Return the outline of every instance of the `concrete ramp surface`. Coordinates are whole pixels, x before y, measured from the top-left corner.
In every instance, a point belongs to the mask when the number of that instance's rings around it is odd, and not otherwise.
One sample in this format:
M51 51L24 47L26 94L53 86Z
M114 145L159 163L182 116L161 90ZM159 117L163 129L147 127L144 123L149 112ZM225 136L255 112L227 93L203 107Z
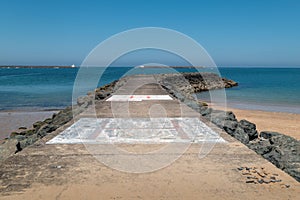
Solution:
M87 143L97 143L101 144L110 143L156 143L179 142L189 143L210 142L226 142L219 135L197 118L134 118L130 119L122 118L81 118L80 120L46 143L47 144L64 144Z

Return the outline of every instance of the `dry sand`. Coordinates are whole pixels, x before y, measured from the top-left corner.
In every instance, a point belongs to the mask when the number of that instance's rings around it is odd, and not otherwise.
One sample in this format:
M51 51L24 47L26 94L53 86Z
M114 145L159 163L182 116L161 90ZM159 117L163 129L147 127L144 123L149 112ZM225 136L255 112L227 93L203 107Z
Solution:
M288 135L297 139L300 140L300 114L289 113L279 112L272 112L256 110L245 110L233 108L228 108L226 109L215 106L212 106L213 108L218 109L224 110L233 111L236 116L238 120L245 119L256 124L258 131L273 131Z

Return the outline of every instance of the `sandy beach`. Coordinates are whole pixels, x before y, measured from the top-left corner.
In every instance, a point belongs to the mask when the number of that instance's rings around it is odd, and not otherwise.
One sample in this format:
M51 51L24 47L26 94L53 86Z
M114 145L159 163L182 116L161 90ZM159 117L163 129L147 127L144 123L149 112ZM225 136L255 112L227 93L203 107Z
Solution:
M300 141L300 123L299 125L300 119L300 114L289 113L281 112L272 112L257 110L247 110L239 109L228 107L226 109L216 106L210 106L213 108L223 110L232 111L236 116L238 120L245 119L255 124L256 124L258 132L259 131L273 131L288 135L295 138Z
M38 111L34 112L18 111L2 111L4 112L0 112L0 125L1 129L0 134L0 140L1 140L9 136L11 132L18 129L20 127L27 127L27 128L31 127L34 122L38 121L43 120L50 117L55 113L58 111Z

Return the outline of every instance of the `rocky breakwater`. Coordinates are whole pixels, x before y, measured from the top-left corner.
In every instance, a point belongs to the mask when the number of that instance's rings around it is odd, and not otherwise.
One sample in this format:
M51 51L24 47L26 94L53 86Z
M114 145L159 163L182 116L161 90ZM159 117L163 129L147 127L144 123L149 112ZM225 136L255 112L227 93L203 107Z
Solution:
M293 177L300 182L300 141L280 133L264 131L259 133L256 129L256 125L253 123L244 119L238 121L233 112L229 111L216 110L209 107L204 103L197 100L195 93L205 91L216 89L233 87L239 85L235 82L228 79L219 77L217 74L207 73L185 73L181 74L165 74L158 77L160 84L172 95L201 114L205 118L213 123L260 155Z
M204 73L192 72L194 73L189 73L167 74L163 74L157 75L157 79L160 84L173 96L183 102L197 111L200 112L200 107L208 105L204 102L199 102L195 94L200 92L212 90L216 89L229 88L236 86L238 86L238 83L232 80L227 79L221 77L214 73Z
M77 100L77 105L71 106L66 108L62 110L57 113L53 114L52 118L49 118L43 121L39 121L34 123L31 127L27 128L25 127L21 127L17 130L11 133L9 138L3 140L0 144L0 161L5 159L10 156L18 152L54 131L65 124L69 122L76 116L82 112L87 109L87 107L96 101L101 101L110 95L127 80L122 78L122 81L115 81L111 83L98 88L94 91L90 92L85 96L79 97Z
M300 182L300 141L296 139L286 135L276 132L264 131L260 133L260 137L253 141L247 144L248 147L264 157L264 158L268 160L276 166L289 174L293 177Z
M216 73L204 73L192 72L194 73L163 74L157 75L158 82L171 94L177 98L182 101L187 100L193 100L197 99L194 94L199 92L212 90L215 89L229 88L239 85L235 81L224 78L219 77Z

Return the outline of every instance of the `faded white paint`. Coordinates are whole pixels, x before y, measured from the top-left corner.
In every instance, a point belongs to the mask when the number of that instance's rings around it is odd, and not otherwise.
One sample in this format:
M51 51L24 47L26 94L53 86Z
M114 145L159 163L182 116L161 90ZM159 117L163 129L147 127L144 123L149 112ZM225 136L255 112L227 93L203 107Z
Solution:
M165 143L173 142L174 143L179 142L186 143L215 142L213 143L222 142L226 142L219 135L197 118L134 118L130 119L122 118L102 118L98 119L94 118L82 118L48 142L46 144L63 144L86 143L106 144L109 143Z

